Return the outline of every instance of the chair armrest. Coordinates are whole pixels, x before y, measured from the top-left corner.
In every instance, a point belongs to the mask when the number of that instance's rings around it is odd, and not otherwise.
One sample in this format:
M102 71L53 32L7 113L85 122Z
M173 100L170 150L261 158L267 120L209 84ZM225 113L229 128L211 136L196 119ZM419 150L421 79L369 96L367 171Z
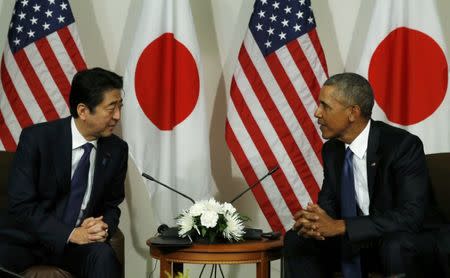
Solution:
M124 236L121 230L118 228L112 237L111 236L110 243L111 247L114 249L116 256L120 263L124 266Z

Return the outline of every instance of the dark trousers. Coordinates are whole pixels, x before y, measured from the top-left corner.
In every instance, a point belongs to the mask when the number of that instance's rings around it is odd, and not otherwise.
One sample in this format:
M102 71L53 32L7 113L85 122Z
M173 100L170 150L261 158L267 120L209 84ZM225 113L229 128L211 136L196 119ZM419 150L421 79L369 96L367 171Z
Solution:
M77 277L121 277L122 273L120 264L116 257L113 248L107 243L94 243L83 245L68 244L64 252L61 256L55 256L47 253L41 248L32 247L23 245L6 240L0 240L0 265L9 270L19 273L34 265L40 264L53 265L57 266L73 274Z
M364 278L369 272L376 272L381 273L385 276L416 277L446 277L438 263L437 257L439 257L437 250L437 246L432 233L425 233L418 235L406 233L392 233L382 238L370 242L366 242L354 247L353 253L361 255L361 263ZM344 245L341 237L332 238L322 241L304 238L293 231L289 231L285 234L283 253L285 265L284 266L286 277L332 277L334 272L340 272L342 255L352 253L342 249L348 248L348 245Z

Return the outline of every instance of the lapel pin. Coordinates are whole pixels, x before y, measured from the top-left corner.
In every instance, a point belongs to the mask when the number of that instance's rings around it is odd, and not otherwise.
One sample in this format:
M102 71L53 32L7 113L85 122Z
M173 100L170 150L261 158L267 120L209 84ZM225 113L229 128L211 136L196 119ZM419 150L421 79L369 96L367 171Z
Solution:
M372 167L376 166L376 162L372 162L370 166Z
M108 160L111 156L111 154L110 153L106 153L105 156L104 158L103 156L102 165L105 166Z

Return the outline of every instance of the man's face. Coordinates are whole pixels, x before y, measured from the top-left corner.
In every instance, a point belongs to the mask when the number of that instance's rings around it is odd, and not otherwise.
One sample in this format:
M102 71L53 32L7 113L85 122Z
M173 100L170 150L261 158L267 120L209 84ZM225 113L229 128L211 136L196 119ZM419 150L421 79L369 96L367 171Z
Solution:
M349 131L351 123L351 105L346 105L336 97L335 88L332 86L323 86L320 92L319 99L319 105L314 115L318 120L322 134L322 137L325 139L337 138L338 139L344 139Z
M122 101L121 92L119 89L112 89L105 92L104 93L102 102L99 104L91 112L88 108L80 117L84 117L85 129L88 137L98 138L101 137L106 137L111 135L121 116Z

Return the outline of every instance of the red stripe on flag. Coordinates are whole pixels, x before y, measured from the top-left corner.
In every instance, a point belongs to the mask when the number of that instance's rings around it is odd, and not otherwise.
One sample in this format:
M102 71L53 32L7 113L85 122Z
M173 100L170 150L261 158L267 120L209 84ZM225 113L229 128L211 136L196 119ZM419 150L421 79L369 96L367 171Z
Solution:
M1 80L2 84L5 94L14 113L21 127L24 128L31 125L33 123L21 99L18 94L4 63L4 59L2 58L0 72L1 70Z
M86 64L81 54L79 49L74 40L68 28L66 27L57 31L58 34L63 44L77 71L80 71L87 68Z
M245 74L251 85L263 109L270 121L285 149L300 178L304 184L310 195L318 192L319 186L316 181L309 168L310 167L303 167L307 164L299 147L295 141L292 134L278 109L272 99L265 85L249 57L245 47L243 47L238 58L240 63L247 66L243 69ZM281 67L275 69L278 71L272 71L274 76L282 75L286 76L284 69ZM286 78L284 83L278 83L282 88L289 84L292 88L292 85L287 77ZM293 190L291 186L287 186L285 189L290 194L294 194ZM305 130L307 131L315 132L315 130ZM306 122L304 118L302 122ZM272 54L268 56L276 55ZM294 92L296 94L295 89Z
M69 106L70 83L65 74L56 56L47 39L48 38L42 38L35 43L39 52L41 55L55 83L66 102L67 106Z
M1 112L0 110L0 139L6 151L10 152L14 152L15 151L17 146L15 141L7 125Z
M235 82L233 77L232 84L232 91L231 95L232 101L236 104L240 104L236 108L241 119L252 140L267 168L270 169L279 164L272 150L249 109L243 97L239 88ZM292 214L298 211L301 207L299 202L296 197L290 184L282 169L279 174L272 176L279 190L290 210Z
M246 180L247 184L253 184L258 178L255 172L245 154L241 146L238 141L227 119L226 124L226 130L225 135L227 144L234 155L239 166ZM257 201L261 208L263 213L268 221L273 231L281 231L286 232L274 208L261 185L260 185L253 188L252 191Z
M294 40L286 45L293 59L302 75L305 82L308 87L311 93L317 104L320 91L320 85L309 62L302 49L298 41L299 40Z
M318 133L304 105L284 69L277 56L273 53L266 57L266 60L272 73L272 74L277 81L293 112L304 133L313 149L313 150L322 165L321 149L323 144L321 138Z
M43 113L47 121L48 121L60 118L53 104L50 99L48 94L45 90L36 72L25 53L23 49L21 49L14 54L14 57L22 74L24 77L27 84L35 99Z
M315 28L308 33L308 34L313 45L317 54L323 69L328 79L328 70L324 52L319 39L316 29Z

